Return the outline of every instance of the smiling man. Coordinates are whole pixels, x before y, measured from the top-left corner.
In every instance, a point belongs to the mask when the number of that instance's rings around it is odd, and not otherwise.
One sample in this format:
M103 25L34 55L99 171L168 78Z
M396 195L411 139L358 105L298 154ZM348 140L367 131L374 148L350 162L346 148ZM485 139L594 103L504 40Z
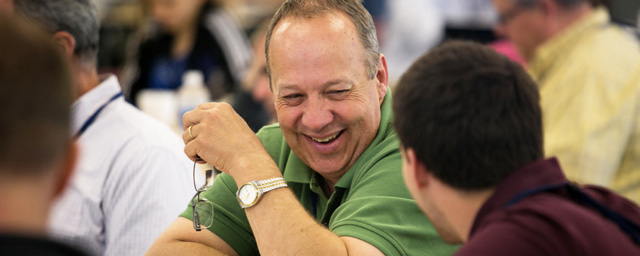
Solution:
M372 18L357 0L316 0L312 1L292 0L284 3L272 20L266 40L267 65L279 124L265 127L255 136L229 105L214 103L203 104L183 117L186 131L183 136L186 154L194 160L199 156L225 173L216 180L212 188L201 194L214 205L214 211L189 207L175 223L156 241L148 254L207 254L215 252L234 255L441 255L450 255L455 248L444 243L417 207L405 187L400 173L401 163L397 137L392 127L391 98L387 85L388 74L385 57L379 53ZM193 228L212 216L214 221L209 228L199 232Z

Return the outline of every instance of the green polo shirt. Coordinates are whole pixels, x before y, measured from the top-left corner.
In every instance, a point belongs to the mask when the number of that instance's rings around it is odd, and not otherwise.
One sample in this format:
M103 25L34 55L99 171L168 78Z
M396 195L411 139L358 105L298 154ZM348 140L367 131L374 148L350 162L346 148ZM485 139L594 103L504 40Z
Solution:
M278 124L263 127L257 134L266 150L277 164L290 188L311 215L337 235L354 237L370 243L387 255L452 255L458 247L445 244L429 221L418 208L408 192L403 181L401 169L402 163L397 136L392 126L391 93L388 92L381 107L381 118L379 130L373 141L349 170L335 185L335 191L329 199L325 197L318 182L318 174L311 169L294 154L286 142ZM240 255L259 255L258 248L244 210L240 208L235 196L237 189L236 183L230 175L222 174L217 177L212 187L201 194L214 204L214 223L209 229L223 239ZM180 216L193 220L192 209L190 205ZM312 207L312 201L316 201L316 207Z

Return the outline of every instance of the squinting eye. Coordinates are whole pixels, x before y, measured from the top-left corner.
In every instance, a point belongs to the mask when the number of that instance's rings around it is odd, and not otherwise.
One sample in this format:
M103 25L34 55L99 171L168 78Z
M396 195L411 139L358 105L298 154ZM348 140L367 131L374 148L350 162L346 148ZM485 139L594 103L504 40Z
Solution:
M285 99L290 99L288 100L295 99L302 97L302 95L300 94L292 94L290 95L286 95L282 97Z
M335 91L331 91L332 94L344 94L350 91L348 90L337 90Z

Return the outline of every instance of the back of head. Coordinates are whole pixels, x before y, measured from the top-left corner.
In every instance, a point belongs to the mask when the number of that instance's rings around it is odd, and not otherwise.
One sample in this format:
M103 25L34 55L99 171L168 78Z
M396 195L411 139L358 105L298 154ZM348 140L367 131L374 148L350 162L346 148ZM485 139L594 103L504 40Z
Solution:
M286 0L273 17L267 32L265 52L266 52L267 70L269 78L271 78L269 63L269 47L273 31L279 21L287 17L310 18L317 17L327 13L331 13L337 11L346 14L355 25L359 39L363 46L365 58L364 59L368 77L372 79L375 76L378 64L379 47L373 20L371 16L361 3L361 0Z
M46 32L35 25L14 16L0 15L0 35L6 39L0 40L0 96L0 163L0 175L36 175L47 167L55 163L68 150L70 138L70 107L73 100L71 79L67 63Z
M479 44L468 42L448 42L432 50L417 60L403 76L400 81L394 96L394 123L404 148L413 148L418 159L441 181L455 188L469 191L485 189L495 186L513 171L520 167L543 157L541 113L537 86L520 66L490 49Z
M81 61L84 65L90 65L91 68L95 67L98 49L99 33L99 23L97 10L91 0L20 0L14 2L14 8L17 13L31 20L41 24L53 33L61 31L65 31L71 34L74 38L76 42L74 53Z

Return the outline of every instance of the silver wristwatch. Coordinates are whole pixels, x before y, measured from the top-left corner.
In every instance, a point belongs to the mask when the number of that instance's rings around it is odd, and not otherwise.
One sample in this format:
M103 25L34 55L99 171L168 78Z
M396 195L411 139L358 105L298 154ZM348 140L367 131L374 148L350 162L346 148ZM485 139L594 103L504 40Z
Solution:
M239 203L242 208L247 208L255 205L266 192L279 188L287 187L287 183L283 177L269 179L257 181L253 181L246 183L240 187L236 194L236 197Z

